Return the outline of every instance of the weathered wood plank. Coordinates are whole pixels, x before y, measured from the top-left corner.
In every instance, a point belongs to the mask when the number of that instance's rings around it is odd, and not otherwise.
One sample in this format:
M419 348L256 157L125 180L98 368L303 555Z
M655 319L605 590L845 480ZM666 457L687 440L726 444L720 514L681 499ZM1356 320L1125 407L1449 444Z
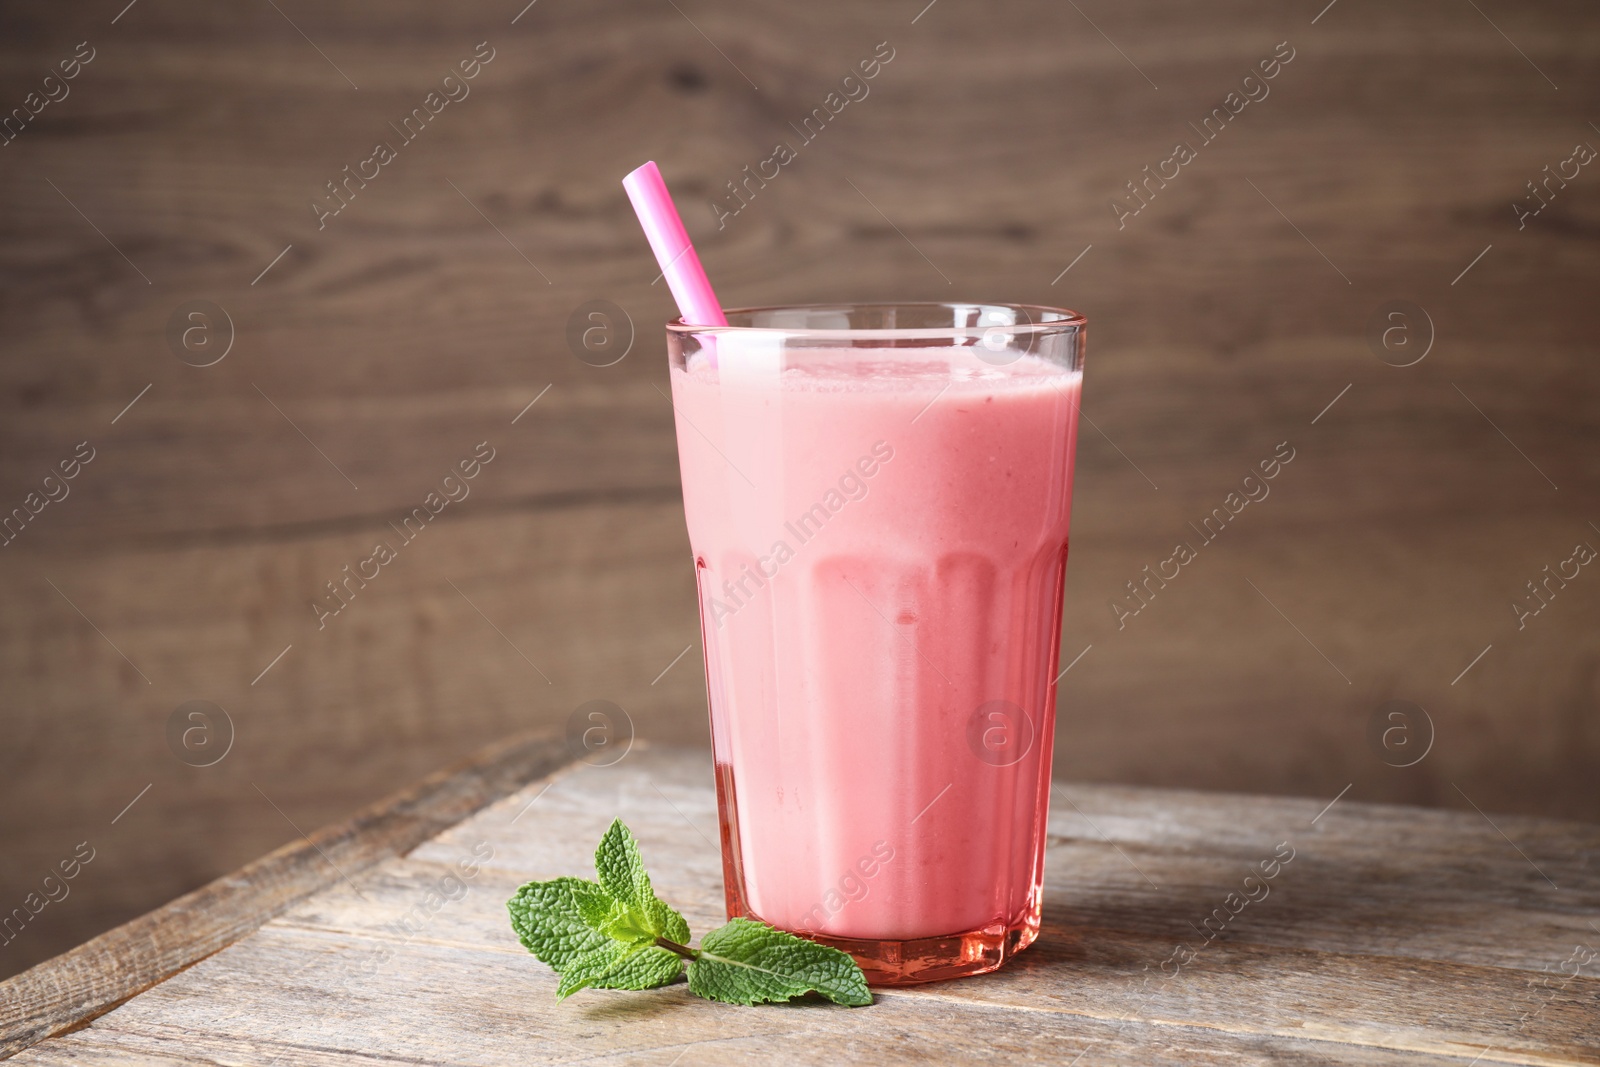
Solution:
M517 959L470 962L435 948L419 947L400 957L401 965L428 968L441 984L470 988L422 1014L403 1019L368 989L347 994L342 975L317 966L302 973L304 1001L273 1021L279 1024L267 1033L189 1031L209 1062L290 1063L327 1067L355 1064L551 1064L590 1062L648 1065L690 1062L741 1067L754 1061L828 1067L847 1062L875 1067L912 1062L941 1065L1010 1063L1052 1065L1139 1064L1178 1067L1215 1064L1384 1067L1412 1064L1470 1067L1471 1057L1402 1052L1315 1039L1224 1035L1202 1027L1136 1023L1017 1010L979 1009L922 995L885 994L870 1011L871 1021L829 1015L828 1009L812 1005L757 1012L720 1005L684 1006L682 986L568 1006L564 1018L533 1020L504 1000L553 998L553 990L521 983ZM19 1064L59 1065L196 1064L183 1036L95 1027L73 1036L72 1046L54 1042L17 1057ZM345 1013L339 1026L315 1018L335 997ZM393 1037L378 1046L358 1036L376 1029ZM1566 1067L1570 1060L1537 1058L1512 1061ZM228 988L237 997L257 991L247 982ZM281 961L269 953L253 961L268 968ZM486 993L473 984L494 984L506 993Z
M335 882L348 883L374 865L403 854L529 781L552 773L572 758L564 739L541 734L514 738L492 747L465 764L441 770L400 795L362 811L348 821L292 843L222 878L0 985L0 1056L13 1053L51 1035L81 1024L248 935L275 916Z
M847 1012L818 1006L740 1011L692 999L680 985L643 994L590 992L557 1006L554 976L524 953L507 926L503 902L522 880L587 872L596 839L618 814L637 832L658 889L702 933L723 919L715 807L706 755L649 748L606 768L580 764L551 783L536 783L438 834L417 849L304 899L257 933L75 1032L19 1056L20 1064L208 1061L539 1063L609 1058L662 1063L687 1050L710 1063L735 1062L782 1041L786 1062L981 1062L1170 1063L1600 1063L1593 1023L1600 990L1592 961L1562 972L1574 945L1600 944L1585 922L1600 901L1591 858L1600 850L1600 827L1499 817L1498 826L1536 855L1562 888L1551 888L1483 817L1341 801L1329 812L1315 802L1083 785L1060 786L1052 818L1044 930L1038 943L997 975L881 993L873 1008ZM1270 889L1209 943L1191 927L1238 886L1242 872L1287 839L1296 850ZM1175 944L1194 945L1194 957L1170 966Z

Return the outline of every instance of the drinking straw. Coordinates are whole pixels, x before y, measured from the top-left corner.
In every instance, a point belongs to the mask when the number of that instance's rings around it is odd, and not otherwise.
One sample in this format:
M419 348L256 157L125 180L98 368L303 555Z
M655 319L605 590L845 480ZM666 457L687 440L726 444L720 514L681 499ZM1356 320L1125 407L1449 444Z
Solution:
M703 326L728 326L727 321L655 162L650 161L629 173L622 181L685 324Z

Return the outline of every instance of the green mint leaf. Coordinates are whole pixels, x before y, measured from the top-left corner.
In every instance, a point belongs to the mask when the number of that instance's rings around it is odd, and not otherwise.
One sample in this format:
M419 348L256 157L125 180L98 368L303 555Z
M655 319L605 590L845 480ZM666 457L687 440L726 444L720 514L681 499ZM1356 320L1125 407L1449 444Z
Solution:
M599 984L611 973L620 967L636 947L616 941L606 940L595 948L570 959L565 968L560 971L560 980L556 994L558 1001L581 989Z
M636 841L619 818L608 829L596 851L595 862L599 884L619 906L602 926L607 935L620 940L654 941L655 937L663 937L676 943L687 944L690 930L682 916L656 897Z
M658 899L653 901L649 907L652 925L658 936L687 947L690 937L689 925L681 914Z
M597 884L576 878L564 877L545 882L530 882L522 886L507 904L512 926L524 946L540 961L563 973L581 956L611 942L597 928L612 906L610 896Z
M603 981L595 984L600 988L638 990L655 988L675 981L682 973L684 961L680 956L669 950L652 945L633 946L629 955L613 970L606 974Z
M634 910L619 905L612 916L599 928L605 936L620 942L634 944L654 942L655 933L650 928L646 917Z
M574 878L557 880L565 881L568 885L583 921L589 926L598 928L606 922L618 907L613 897L595 882Z
M650 902L656 899L637 844L631 833L620 819L615 819L604 835L595 854L595 866L599 883L615 900L642 913Z
M733 1004L750 1005L763 1002L784 1001L814 990L835 1003L857 1007L873 1003L861 970L848 953L789 934L759 922L738 918L702 938L699 956L688 965L688 980L691 991L702 997Z

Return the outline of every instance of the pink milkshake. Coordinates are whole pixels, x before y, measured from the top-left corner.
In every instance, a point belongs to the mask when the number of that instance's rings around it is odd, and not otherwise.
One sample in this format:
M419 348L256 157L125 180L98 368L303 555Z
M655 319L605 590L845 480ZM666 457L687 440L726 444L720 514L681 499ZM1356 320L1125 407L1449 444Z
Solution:
M671 328L672 384L687 523L697 569L730 911L847 948L877 982L919 981L989 970L1033 940L1038 927L1063 582L1081 371L1083 319L1068 312L986 306L917 306L729 312L730 329Z

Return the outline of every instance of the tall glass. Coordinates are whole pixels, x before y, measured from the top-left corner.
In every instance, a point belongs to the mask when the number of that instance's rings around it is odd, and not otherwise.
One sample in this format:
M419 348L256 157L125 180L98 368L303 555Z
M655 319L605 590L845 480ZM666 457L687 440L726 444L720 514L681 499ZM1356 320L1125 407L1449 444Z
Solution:
M1061 613L1085 327L1077 312L1031 306L926 304L736 308L725 329L668 324L671 379L687 524L697 572L729 916L749 916L849 951L876 984L907 984L991 971L1035 939L1039 926Z

